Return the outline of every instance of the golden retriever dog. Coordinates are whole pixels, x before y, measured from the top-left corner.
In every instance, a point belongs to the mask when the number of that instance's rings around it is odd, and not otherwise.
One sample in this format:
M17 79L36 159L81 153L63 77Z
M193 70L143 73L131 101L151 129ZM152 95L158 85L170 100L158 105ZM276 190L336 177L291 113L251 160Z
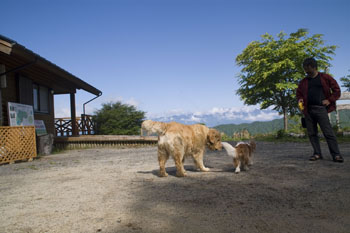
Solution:
M226 142L222 142L222 146L224 147L227 152L229 156L233 157L233 162L236 174L240 172L242 167L243 170L249 170L248 166L252 165L252 156L256 149L256 145L255 141L250 141L249 143L243 142L241 142L237 143L235 147Z
M158 146L158 158L160 169L159 173L160 177L166 177L168 175L165 169L165 164L170 156L174 159L176 168L176 176L181 177L187 176L184 167L184 161L185 157L192 157L194 161L196 168L202 171L209 171L209 168L206 168L203 163L203 157L206 145L211 150L222 150L221 141L221 135L217 130L209 128L200 124L186 125L175 122L166 123L147 120L142 123L142 129L152 133L156 133L159 135Z
M165 133L166 125L168 123L164 123L150 120L146 120L142 122L141 129L141 136L143 135L143 131L144 129L147 133L147 135L154 134L156 134L161 135L164 131Z

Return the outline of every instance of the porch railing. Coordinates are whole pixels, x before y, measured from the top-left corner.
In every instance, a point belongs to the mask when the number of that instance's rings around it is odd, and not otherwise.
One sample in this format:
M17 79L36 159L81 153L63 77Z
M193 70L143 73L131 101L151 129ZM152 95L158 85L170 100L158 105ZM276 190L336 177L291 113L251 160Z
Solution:
M86 115L82 114L81 117L77 117L75 123L78 130L78 134L81 135L94 135L95 133L94 128L95 130L95 123L92 119L92 115ZM72 122L71 118L55 118L55 132L56 136L72 136Z

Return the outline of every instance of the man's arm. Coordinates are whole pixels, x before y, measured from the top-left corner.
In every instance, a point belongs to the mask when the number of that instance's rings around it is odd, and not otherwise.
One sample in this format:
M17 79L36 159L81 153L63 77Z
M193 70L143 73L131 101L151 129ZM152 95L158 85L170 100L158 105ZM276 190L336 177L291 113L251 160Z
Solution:
M333 77L329 76L328 79L329 77L329 85L331 86L329 86L332 91L331 96L327 99L331 102L334 102L338 99L340 98L341 92L340 88L337 82Z

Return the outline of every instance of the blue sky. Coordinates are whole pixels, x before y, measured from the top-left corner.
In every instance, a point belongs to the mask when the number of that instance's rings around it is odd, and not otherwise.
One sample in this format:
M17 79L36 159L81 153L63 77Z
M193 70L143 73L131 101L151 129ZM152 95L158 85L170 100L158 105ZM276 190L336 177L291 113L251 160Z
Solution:
M101 107L101 103L116 101L135 105L140 110L147 112L148 117L187 112L219 112L228 109L243 109L243 103L235 93L238 87L236 76L242 69L235 64L235 58L251 41L259 40L262 34L268 33L274 36L282 30L288 34L302 28L307 28L311 34L323 34L327 45L338 45L330 71L338 79L350 73L350 22L348 14L350 10L350 1L345 0L313 1L270 0L266 1L252 0L237 1L209 0L148 0L127 0L123 1L101 0L63 0L59 1L35 0L1 0L2 18L0 33L10 38L101 90L103 95L87 105L87 114ZM69 116L69 96L56 96L55 109L57 116ZM83 91L78 91L76 97L78 114L82 113L82 104L95 96Z

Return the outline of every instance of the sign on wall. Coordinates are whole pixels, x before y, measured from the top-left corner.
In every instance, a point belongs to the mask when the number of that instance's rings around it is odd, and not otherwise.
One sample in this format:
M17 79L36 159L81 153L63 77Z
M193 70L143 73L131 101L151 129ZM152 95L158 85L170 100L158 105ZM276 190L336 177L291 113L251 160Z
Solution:
M8 103L9 126L27 126L34 125L34 115L33 108L31 105L27 105L9 102Z
M47 133L45 125L43 120L34 120L35 128L37 136L39 136L46 135Z

